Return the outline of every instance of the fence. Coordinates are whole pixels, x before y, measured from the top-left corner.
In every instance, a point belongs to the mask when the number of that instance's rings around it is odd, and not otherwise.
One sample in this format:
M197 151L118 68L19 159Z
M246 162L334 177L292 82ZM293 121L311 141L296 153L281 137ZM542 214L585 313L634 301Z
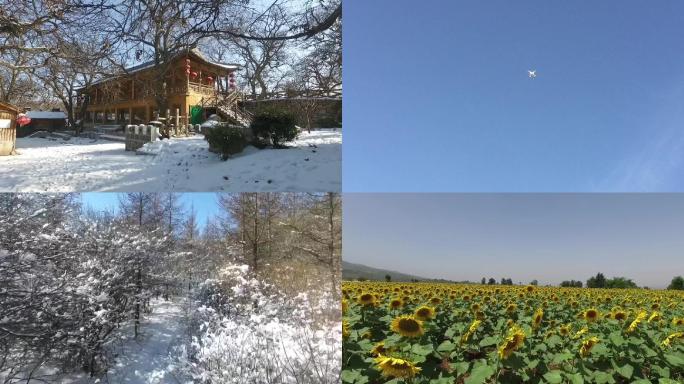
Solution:
M158 128L152 125L146 126L142 124L140 125L127 125L125 131L125 151L134 151L142 147L144 144L155 141L158 137Z

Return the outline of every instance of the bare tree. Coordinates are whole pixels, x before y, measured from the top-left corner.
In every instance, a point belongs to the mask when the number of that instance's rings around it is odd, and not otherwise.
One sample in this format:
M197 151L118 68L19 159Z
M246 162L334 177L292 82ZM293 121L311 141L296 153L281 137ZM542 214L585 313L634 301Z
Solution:
M97 35L77 34L78 37L59 42L59 52L46 59L43 67L35 71L35 76L39 78L42 82L63 105L70 126L74 127L78 135L82 128L82 124L76 124L76 116L85 116L89 101L87 98L77 99L77 91L91 85L99 78L108 73L105 63L105 58L110 52L111 46L108 40Z
M289 28L271 33L262 34L263 31L256 31L252 29L254 21L258 20L279 2L274 0L265 12L255 13L252 23L237 23L232 19L221 18L216 20L206 32L231 38L238 38L251 40L272 41L278 41L304 39L310 38L329 29L342 18L342 4L340 0L322 0L307 2L307 7L297 14L291 15L288 19Z
M288 73L277 71L287 64L286 40L255 40L238 37L233 37L227 40L218 40L239 58L244 69L242 76L245 80L253 98L263 99L268 97L271 86L276 87ZM287 18L286 13L282 7L275 4L261 17L253 22L251 29L257 31L261 35L276 35L287 27Z
M341 199L339 195L331 192L323 195L308 195L306 201L308 208L305 213L299 215L288 222L287 226L299 236L293 244L294 248L312 257L317 261L327 266L329 270L331 285L338 294L341 263Z
M300 76L299 82L303 83L303 87L307 89L310 96L340 96L342 84L342 29L341 20L326 31L315 36L304 43L305 47L311 51L296 65L296 71Z
M126 72L125 64L133 60L150 59L152 66L152 91L160 115L165 115L168 108L167 77L171 70L172 59L177 55L196 47L203 38L207 37L207 29L220 14L229 18L239 0L225 0L221 1L211 0L186 1L180 0L119 0L114 10L112 34L118 37L120 45L120 57L115 60L120 67L120 71Z

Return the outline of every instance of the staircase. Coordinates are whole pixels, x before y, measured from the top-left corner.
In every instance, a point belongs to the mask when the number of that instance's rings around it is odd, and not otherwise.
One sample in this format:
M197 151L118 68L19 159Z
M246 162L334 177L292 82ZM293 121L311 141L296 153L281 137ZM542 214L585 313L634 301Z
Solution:
M206 99L203 98L202 105L206 107L214 107L217 109L217 113L224 119L230 121L234 121L246 127L250 125L253 117L251 113L239 107L238 103L244 96L239 92L235 91L225 95L220 95Z
M252 114L248 112L241 109L236 105L232 108L224 105L217 105L216 107L219 115L225 119L231 119L237 121L240 125L247 126L251 125L252 118Z

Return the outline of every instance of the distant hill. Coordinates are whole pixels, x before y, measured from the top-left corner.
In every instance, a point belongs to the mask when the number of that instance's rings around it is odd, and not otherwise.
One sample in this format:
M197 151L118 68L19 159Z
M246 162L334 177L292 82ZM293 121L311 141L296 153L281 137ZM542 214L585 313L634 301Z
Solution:
M419 281L440 282L452 282L452 281L440 279L431 279L389 270L370 267L362 264L359 264L342 261L342 272L344 280L356 280L360 278L364 278L370 280L385 281L385 275L391 275L391 281L408 282L415 280Z

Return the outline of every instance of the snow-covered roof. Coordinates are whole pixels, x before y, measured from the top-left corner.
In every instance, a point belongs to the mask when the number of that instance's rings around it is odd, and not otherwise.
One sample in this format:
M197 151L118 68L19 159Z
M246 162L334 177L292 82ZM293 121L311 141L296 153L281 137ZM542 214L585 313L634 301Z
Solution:
M25 113L29 118L34 119L66 119L67 117L65 112L40 111L29 111Z
M171 60L175 60L180 56L191 54L208 64L218 66L225 69L232 70L238 70L240 65L234 64L222 63L211 60L197 48L194 48L188 51L184 50L173 55ZM107 77L103 78L92 83L92 85L100 84L118 77L127 75L151 68L155 66L154 59L140 64L125 68L124 71L125 73L119 76Z

